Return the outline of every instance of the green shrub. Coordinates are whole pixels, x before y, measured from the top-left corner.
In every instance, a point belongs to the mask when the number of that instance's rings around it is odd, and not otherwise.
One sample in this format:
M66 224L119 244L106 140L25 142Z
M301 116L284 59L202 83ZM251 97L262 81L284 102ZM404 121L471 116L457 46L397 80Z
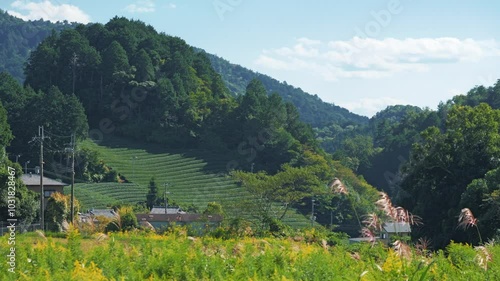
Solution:
M116 210L117 215L116 215L115 219L106 226L106 232L123 231L131 230L137 228L138 226L138 222L132 207L128 206L123 206Z
M500 265L500 245L486 245L485 247L491 257L486 267L479 266L477 255L479 251L470 246L452 243L447 249L446 255L443 251L433 253L432 257L420 256L413 253L407 258L399 257L396 251L387 248L380 244L360 243L346 246L338 244L334 246L318 245L318 239L322 239L322 231L308 230L304 231L304 241L270 237L265 238L249 237L221 239L209 236L193 238L186 235L186 227L174 226L164 235L137 231L112 233L101 239L82 239L76 229L70 229L66 238L47 238L41 233L17 234L16 253L17 262L15 274L9 273L7 262L0 263L0 280L146 280L362 280L498 280ZM9 251L8 247L0 247L0 255L5 257ZM343 234L334 236L343 240ZM230 228L220 228L226 231Z
M476 267L476 252L471 246L458 243L452 242L447 246L446 250L448 257L452 264L460 269L466 269L472 267Z

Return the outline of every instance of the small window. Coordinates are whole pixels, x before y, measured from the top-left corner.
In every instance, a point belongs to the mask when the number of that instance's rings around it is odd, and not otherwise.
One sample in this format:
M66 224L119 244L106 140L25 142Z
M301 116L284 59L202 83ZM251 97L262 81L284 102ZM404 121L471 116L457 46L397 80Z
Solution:
M45 190L44 192L44 196L45 198L49 198L52 194L56 192L57 191L51 190Z

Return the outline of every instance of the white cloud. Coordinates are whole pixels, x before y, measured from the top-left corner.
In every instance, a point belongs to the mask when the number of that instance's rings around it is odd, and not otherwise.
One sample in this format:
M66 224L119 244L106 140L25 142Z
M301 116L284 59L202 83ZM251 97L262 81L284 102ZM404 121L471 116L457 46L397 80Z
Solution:
M11 3L11 7L17 11L8 10L8 13L24 20L37 20L42 18L53 22L66 20L70 22L78 22L86 24L90 22L90 16L84 12L77 6L66 4L54 4L48 0L37 2L25 1L21 0L17 0Z
M350 102L341 103L337 104L342 107L346 108L351 111L360 114L370 117L374 115L378 112L386 108L387 106L400 104L404 105L411 104L403 99L401 99L390 97L378 97L376 98L360 98L359 100Z
M154 12L155 10L155 5L154 1L150 0L140 0L135 3L127 6L125 8L126 11L132 13L147 13Z
M306 38L299 38L294 45L271 50L264 50L255 62L258 66L281 70L305 70L310 71L328 81L335 81L341 78L376 78L387 77L400 72L421 72L429 70L433 65L467 62L476 62L488 57L500 56L500 46L495 40L479 41L472 39L460 39L448 37L436 38L418 38L396 39L392 38L380 39L354 37L346 41L337 41L323 42Z
M173 9L175 9L177 7L176 4L172 3L169 3L168 6L168 8Z

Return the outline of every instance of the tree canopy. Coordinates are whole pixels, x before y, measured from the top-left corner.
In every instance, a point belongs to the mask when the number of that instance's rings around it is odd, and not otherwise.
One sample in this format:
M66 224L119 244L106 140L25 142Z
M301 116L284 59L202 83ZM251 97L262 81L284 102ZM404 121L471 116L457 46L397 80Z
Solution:
M2 47L0 50L0 72L8 72L19 82L23 81L25 77L23 71L25 62L31 51L35 49L39 43L53 32L58 32L62 30L75 27L77 23L60 22L54 23L42 20L28 21L24 21L8 14L6 11L0 10L0 42L2 42Z
M443 131L436 127L430 127L422 132L423 142L413 144L410 160L403 170L400 199L410 210L422 217L425 222L424 233L435 241L436 245L445 245L451 240L464 240L463 233L456 231L456 222L452 218L460 213L461 208L474 206L478 207L482 205L482 195L475 198L470 196L474 189L482 184L474 180L484 178L487 173L498 167L500 156L500 111L492 109L489 105L483 103L475 107L455 105L448 112L445 127ZM480 211L479 207L472 211ZM490 191L483 194L488 195Z

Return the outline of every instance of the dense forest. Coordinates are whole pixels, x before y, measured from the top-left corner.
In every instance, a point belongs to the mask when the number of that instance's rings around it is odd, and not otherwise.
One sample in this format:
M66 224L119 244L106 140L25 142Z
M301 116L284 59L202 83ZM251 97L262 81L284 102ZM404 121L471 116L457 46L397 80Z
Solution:
M500 198L500 172L498 168L500 156L500 81L491 87L478 86L439 105L436 110L406 105L389 106L368 120L267 76L255 73L189 46L184 40L161 33L142 22L116 17L105 24L79 25L56 32L48 32L36 49L24 53L28 58L25 65L24 86L19 83L22 76L10 69L0 75L0 142L3 173L7 165L15 165L21 174L20 166L11 162L5 154L5 148L10 157L21 154L37 162L37 147L29 143L42 124L54 137L48 143L47 165L67 161L60 150L71 140L63 138L74 133L78 141L89 138L97 142L114 135L181 149L205 149L225 154L233 153L247 160L244 165L227 167L236 181L262 199L262 220L268 227L279 226L280 214L272 216L264 206L278 202L284 205L283 213L293 206L310 206L311 199L318 200L317 221L325 225L361 225L365 214L378 211L374 203L378 198L376 187L390 196L397 205L422 218L423 224L412 232L413 238L428 237L436 248L442 248L452 241L472 241L476 244L499 236ZM101 174L99 180L114 181L119 176L91 151L83 151L80 156L85 167L77 176L88 181L95 179L94 174ZM478 231L457 228L459 214L467 207L475 214L472 226ZM23 216L32 221L35 217L33 204L26 203ZM334 177L341 180L336 186L347 186L347 190L335 193ZM20 200L29 200L35 196L26 191L20 193ZM2 173L0 181L5 181L7 174ZM19 26L23 21L13 20Z
M473 240L477 243L486 237L491 238L498 234L499 197L498 172L500 129L500 80L491 87L478 86L472 89L465 95L459 95L439 105L437 110L423 109L412 106L391 106L375 115L366 126L351 127L347 132L337 127L318 129L319 141L329 145L334 157L363 176L370 183L389 194L395 202L422 217L424 224L417 232L413 233L416 237L425 236L430 238L436 247L443 247L452 240L457 241ZM463 207L473 210L483 237L473 232L465 232L457 228L457 219ZM340 141L335 143L332 137L340 136Z
M335 105L326 103L321 100L315 95L311 95L284 82L282 83L268 76L254 72L238 65L232 64L222 58L206 53L201 48L194 48L195 52L203 52L209 59L215 71L220 74L229 92L236 96L245 93L246 87L252 79L257 78L263 83L268 93L277 92L285 102L290 102L296 106L300 114L301 120L315 127L322 127L333 124L339 124L343 127L352 124L367 124L368 118L354 114L345 109ZM65 29L75 28L78 24L65 22L57 23L42 20L34 21L24 21L14 17L0 10L0 40L1 44L0 61L0 72L5 71L9 73L22 83L25 77L24 72L24 65L31 51L35 49L39 43L53 32L59 32Z
M33 21L27 21L11 16L7 12L0 10L0 72L6 71L11 74L14 78L20 82L24 81L24 65L31 51L35 49L41 41L53 32L57 32L69 28L73 28L77 25L74 23L62 22L52 23L48 21L39 20Z
M299 120L299 114L293 105L285 103L280 96L274 93L269 94L258 80L253 80L248 84L245 94L236 99L229 94L221 78L211 67L210 63L204 54L196 52L181 39L157 33L151 26L121 18L114 18L105 25L95 24L65 30L47 37L30 56L26 68L26 87L51 94L59 90L68 98L74 95L81 103L91 129L96 128L104 134L111 133L172 146L190 148L197 147L235 149L242 142L250 138L258 138L255 148L266 142L269 152L257 158L255 168L275 172L284 162L299 161L302 150L318 150L311 128ZM58 126L76 129L77 137L85 137L87 132L83 124L76 127ZM47 123L54 122L55 118L48 118Z

